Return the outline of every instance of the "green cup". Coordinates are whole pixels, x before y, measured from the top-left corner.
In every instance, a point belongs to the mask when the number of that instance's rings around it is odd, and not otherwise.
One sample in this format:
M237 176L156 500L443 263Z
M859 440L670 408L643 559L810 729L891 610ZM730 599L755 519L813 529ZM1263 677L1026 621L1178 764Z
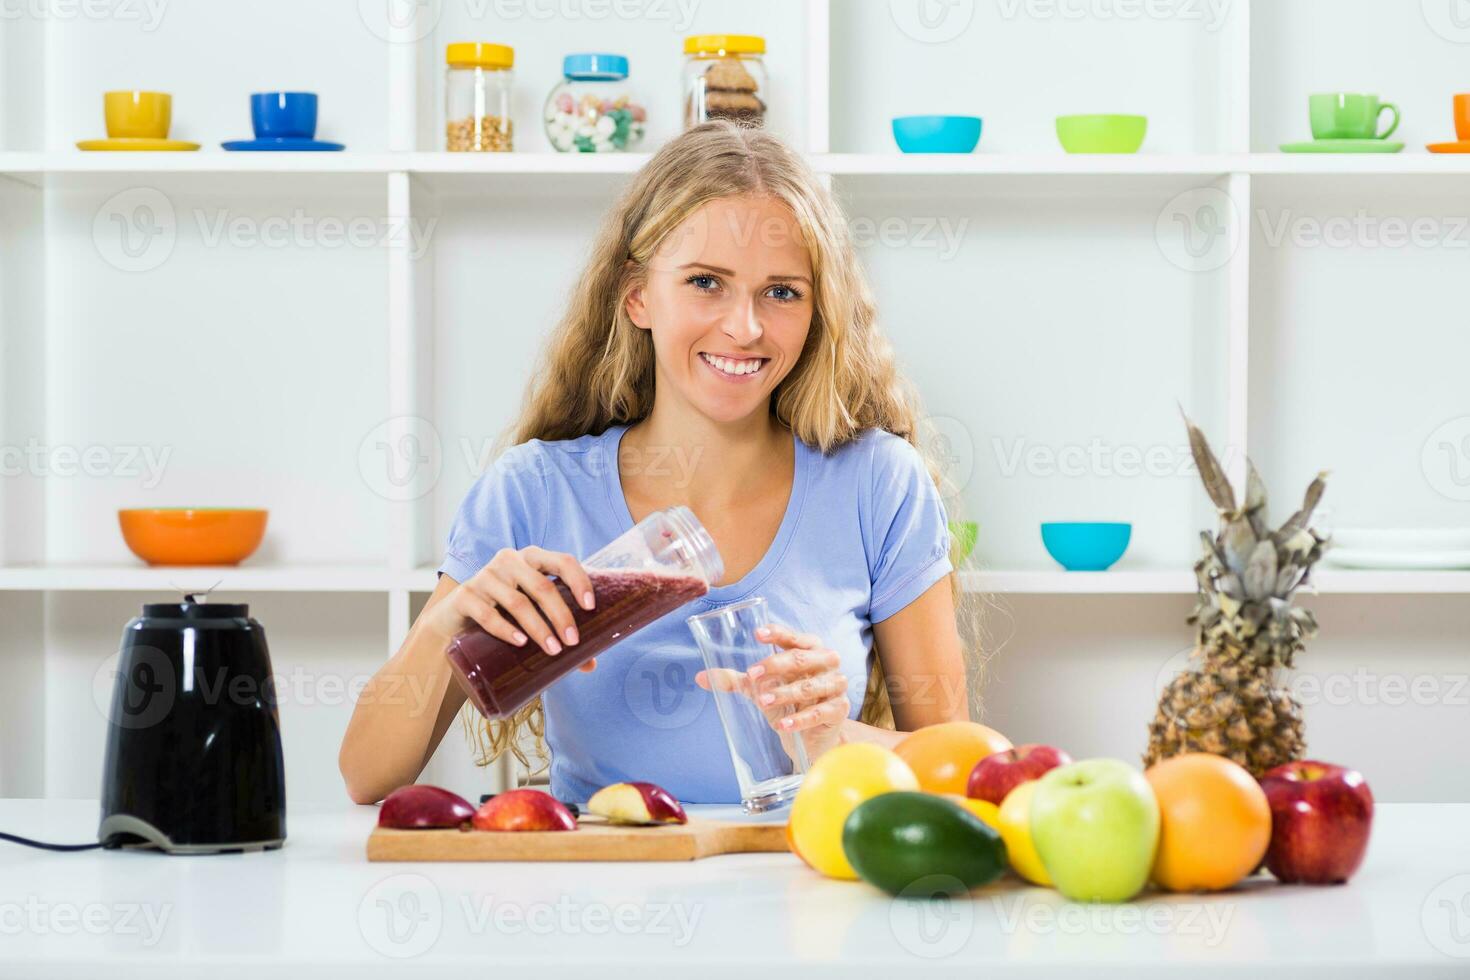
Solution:
M1387 139L1397 128L1400 121L1399 108L1392 103L1380 102L1376 95L1342 93L1310 94L1309 103L1311 127L1314 139ZM1385 132L1377 133L1378 122L1384 109L1392 112L1394 118Z

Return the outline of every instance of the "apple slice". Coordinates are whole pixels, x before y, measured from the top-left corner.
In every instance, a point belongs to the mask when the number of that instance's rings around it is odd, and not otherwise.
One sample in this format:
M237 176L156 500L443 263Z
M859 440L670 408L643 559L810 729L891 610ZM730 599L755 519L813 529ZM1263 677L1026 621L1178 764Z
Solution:
M547 793L532 789L516 789L494 795L474 813L472 824L479 831L571 831L577 829L576 820L563 804Z
M624 782L606 786L593 795L587 805L588 812L603 816L616 823L635 824L687 823L687 816L678 801L663 788L649 782Z
M447 829L460 828L469 823L476 813L474 807L458 795L436 786L421 784L413 784L396 789L385 798L381 806L378 826L393 829Z

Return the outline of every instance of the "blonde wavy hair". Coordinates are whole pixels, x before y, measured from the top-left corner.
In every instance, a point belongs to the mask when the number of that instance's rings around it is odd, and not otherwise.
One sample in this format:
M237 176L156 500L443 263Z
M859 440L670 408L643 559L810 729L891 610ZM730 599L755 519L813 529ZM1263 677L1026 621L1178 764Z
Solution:
M799 156L767 132L722 121L696 126L665 144L637 174L603 221L586 267L524 393L518 418L498 437L494 455L532 439L565 440L602 432L614 424L639 422L651 413L655 396L655 350L650 331L637 328L625 310L629 293L645 276L651 259L669 234L706 203L723 198L766 195L782 201L794 215L811 258L814 313L805 345L796 365L772 393L771 412L805 442L826 453L857 438L866 428L883 428L916 446L945 501L950 519L958 519L959 498L928 445L939 445L920 411L918 395L897 370L891 344L877 328L875 302L855 254L842 210ZM488 722L466 705L462 718L482 767L508 752L533 776L548 764L540 697L508 719ZM980 640L977 597L961 590L958 575L949 577L966 658L970 716L979 715ZM860 718L870 724L894 728L890 695L875 645ZM525 749L529 734L540 764L533 770Z

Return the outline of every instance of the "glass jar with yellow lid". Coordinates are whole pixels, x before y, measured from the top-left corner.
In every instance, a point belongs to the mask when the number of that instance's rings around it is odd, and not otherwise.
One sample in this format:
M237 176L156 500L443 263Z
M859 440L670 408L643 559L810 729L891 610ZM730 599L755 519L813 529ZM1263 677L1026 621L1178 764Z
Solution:
M726 34L722 35L697 35L686 38L684 43L685 63L683 71L686 128L714 119L729 119L741 124L763 126L768 101L768 77L764 66L765 40L760 36Z
M514 49L506 45L478 42L449 43L446 53L447 68L445 82L446 128L446 150L454 151L507 152L512 150L513 128L510 112L513 77Z

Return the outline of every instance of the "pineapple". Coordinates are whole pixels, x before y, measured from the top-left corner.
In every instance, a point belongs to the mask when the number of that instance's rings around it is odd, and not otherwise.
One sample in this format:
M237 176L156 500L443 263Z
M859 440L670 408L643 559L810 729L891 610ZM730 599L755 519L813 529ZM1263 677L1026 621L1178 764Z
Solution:
M1178 674L1163 691L1150 731L1145 766L1182 753L1201 751L1228 757L1258 777L1272 767L1303 758L1305 749L1301 706L1279 682L1280 670L1292 668L1295 656L1318 631L1311 612L1291 604L1295 591L1304 584L1328 542L1307 525L1324 491L1327 473L1319 473L1307 490L1302 507L1274 532L1267 523L1265 486L1249 459L1245 501L1237 507L1234 491L1200 430L1186 418L1191 450L1206 490L1221 515L1218 536L1202 532L1203 556L1195 566L1199 595L1188 621L1196 626L1195 666Z

